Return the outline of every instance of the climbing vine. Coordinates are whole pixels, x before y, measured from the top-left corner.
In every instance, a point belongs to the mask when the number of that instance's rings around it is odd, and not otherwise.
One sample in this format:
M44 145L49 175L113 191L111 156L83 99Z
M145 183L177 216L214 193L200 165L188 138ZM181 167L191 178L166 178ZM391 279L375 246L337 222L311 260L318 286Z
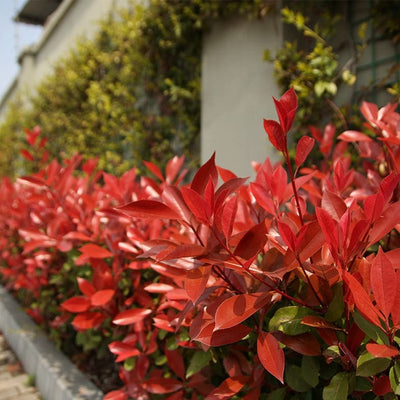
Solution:
M178 1L174 0L150 0L146 6L136 4L115 13L102 22L94 39L80 41L72 51L56 64L53 73L43 79L35 94L28 99L29 107L11 106L4 122L0 127L1 144L0 175L9 175L15 173L15 156L20 149L23 136L23 128L40 125L43 133L49 140L51 157L68 157L77 152L89 157L99 157L99 167L118 174L133 166L141 166L144 159L162 167L175 154L186 155L187 167L196 167L199 161L201 47L203 33L212 19L228 17L233 14L240 14L255 18L262 17L272 9L272 1L261 0L220 2L199 0Z

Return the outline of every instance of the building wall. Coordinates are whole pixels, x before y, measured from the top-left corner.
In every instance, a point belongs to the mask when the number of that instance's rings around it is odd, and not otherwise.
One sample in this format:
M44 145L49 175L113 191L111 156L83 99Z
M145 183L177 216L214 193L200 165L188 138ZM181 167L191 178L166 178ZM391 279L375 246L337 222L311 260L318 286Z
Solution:
M14 82L4 96L0 103L0 121L6 110L7 103L13 99L17 93L31 92L40 82L43 77L50 73L56 61L70 50L79 38L84 37L90 38L98 30L98 21L105 18L114 10L124 6L128 6L133 0L64 0L56 11L50 16L43 29L43 32L38 43L24 50L19 57L20 65L20 71Z
M223 21L216 22L209 33L205 36L203 44L202 75L201 158L204 163L216 150L216 161L218 165L230 169L241 177L253 175L251 161L263 162L267 156L276 161L279 157L268 141L263 128L263 118L276 119L272 96L279 97L279 90L273 78L273 65L263 60L263 52L268 48L272 53L282 45L283 36L279 15L268 16L263 20L250 20L244 17L238 17Z

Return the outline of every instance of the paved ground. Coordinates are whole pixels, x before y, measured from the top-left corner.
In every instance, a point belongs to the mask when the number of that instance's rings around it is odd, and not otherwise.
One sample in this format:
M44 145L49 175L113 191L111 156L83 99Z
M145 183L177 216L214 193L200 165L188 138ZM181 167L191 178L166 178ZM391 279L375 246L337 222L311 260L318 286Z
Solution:
M0 332L0 400L40 400L41 397L33 385L33 377L30 376L23 371L21 365L6 342L2 334Z

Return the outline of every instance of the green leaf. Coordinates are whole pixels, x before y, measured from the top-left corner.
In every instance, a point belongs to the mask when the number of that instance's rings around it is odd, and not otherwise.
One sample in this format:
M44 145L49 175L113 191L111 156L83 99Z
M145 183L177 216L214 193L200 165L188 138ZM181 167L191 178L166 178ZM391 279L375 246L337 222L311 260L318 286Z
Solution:
M136 357L130 357L124 361L124 369L129 372L130 371L134 369L136 362Z
M328 386L323 389L323 400L346 400L348 395L349 387L349 380L348 373L344 372L339 372L332 378Z
M212 357L211 358L211 354L208 350L207 352L197 351L193 356L190 361L189 365L186 372L186 379L187 379L199 371L209 363Z
M371 339L376 343L390 345L389 341L387 337L384 332L380 328L373 324L365 320L358 311L357 311L353 313L353 317L355 322L362 331Z
M302 377L306 383L310 385L311 387L315 387L318 385L319 381L319 372L320 366L317 358L316 357L312 357L304 356L302 359L301 367L301 371Z
M372 384L369 380L364 377L358 377L360 376L356 377L356 383L355 388L354 390L362 392L367 392L372 390Z
M286 392L286 388L284 387L285 388L280 388L275 390L268 394L268 395L266 398L266 400L284 400Z
M345 69L342 74L342 78L344 82L351 86L353 86L354 85L356 81L356 77L350 70L346 69Z
M343 284L341 283L337 283L333 288L333 298L329 306L326 314L325 315L326 319L331 322L334 322L338 320L343 316L344 308Z
M318 96L316 97L321 97L325 90L325 82L321 81L317 81L315 84L314 88L315 94Z
M391 359L389 358L378 358L374 356L368 352L364 352L357 360L357 366L356 375L365 377L374 376L383 371L387 369L390 365Z
M392 390L396 395L400 395L400 363L398 360L391 368L389 372L389 376Z
M301 368L295 365L288 365L285 371L285 381L289 386L289 387L298 392L306 392L308 391L313 387L307 383L303 378L302 376L302 372Z
M295 306L290 306L286 307L283 307L277 310L273 317L271 319L269 323L269 331L281 331L286 334L291 335L296 335L310 331L310 327L307 326L301 323L302 319L306 316L315 315L313 311L305 307Z

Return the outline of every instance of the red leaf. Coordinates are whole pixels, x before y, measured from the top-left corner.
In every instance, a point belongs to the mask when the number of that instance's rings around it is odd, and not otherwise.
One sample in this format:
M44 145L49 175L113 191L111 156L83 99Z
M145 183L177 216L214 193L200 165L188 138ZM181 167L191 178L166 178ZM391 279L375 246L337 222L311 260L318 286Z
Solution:
M205 398L205 400L226 400L230 399L243 388L243 386L247 383L248 379L246 376L239 376L235 377L230 377L226 379Z
M175 392L183 387L181 382L175 379L159 377L160 378L150 378L142 383L143 388L149 392L155 394L163 394Z
M109 392L104 396L103 400L128 400L128 395L122 390L115 390L110 392Z
M78 286L80 290L85 296L90 297L94 294L96 290L95 289L93 285L90 282L83 278L79 277L77 277Z
M184 286L187 294L194 304L196 303L199 298L203 293L208 281L210 275L211 269L210 265L204 267L200 267L187 271L186 278L184 282Z
M215 315L215 331L221 329L227 329L236 326L248 318L271 301L272 297L271 293L264 293L240 294L226 299L218 308Z
M375 325L381 328L381 323L379 319L380 315L372 303L368 295L364 289L358 281L349 273L345 271L343 277L353 296L356 307L365 319Z
M143 162L148 169L162 182L164 181L164 177L163 177L162 173L158 167L158 166L152 163L147 161L143 161Z
M374 223L380 216L382 212L384 204L384 198L383 194L380 190L377 194L370 196L365 199L364 206L364 210L366 217L371 221L369 222Z
M34 159L34 158L31 153L28 150L22 149L21 148L20 153L25 159L29 161L33 161Z
M314 139L308 136L302 136L299 141L296 148L295 163L298 168L304 162L311 151L314 145L315 141Z
M173 370L177 376L183 380L185 380L185 366L183 358L181 354L178 349L174 350L168 350L166 347L164 351L166 357L167 357L169 367Z
M166 180L167 184L172 184L172 183L176 177L179 171L182 167L184 162L184 156L178 157L179 156L175 156L170 160L168 161L166 169Z
M396 282L397 286L396 289L396 293L393 306L391 313L392 319L394 325L398 330L400 327L400 269L398 269L396 273Z
M174 287L170 285L163 283L152 283L150 284L145 286L144 289L146 291L150 293L166 293L174 289Z
M388 320L391 309L392 310L396 294L397 287L396 278L396 274L392 264L380 248L372 264L371 271L371 284L377 305Z
M138 356L141 352L136 348L134 347L136 343L127 343L118 341L114 341L108 345L110 352L118 356L115 362L121 362L127 359L127 358L134 357Z
M400 201L389 205L379 218L375 222L368 238L369 242L367 248L378 241L384 236L390 232L400 221Z
M310 333L305 333L293 336L287 335L281 332L272 332L273 336L278 340L286 346L300 354L308 356L317 356L321 354L320 346L318 340Z
M191 339L207 345L215 347L222 346L238 342L251 332L251 329L243 325L237 325L233 328L223 329L216 331L214 331L215 323L210 322L205 328L201 330L199 334Z
M297 108L297 97L295 91L293 87L289 88L282 96L280 100L273 98L278 115L282 128L286 134L290 129L294 120Z
M229 180L237 178L237 176L231 171L227 169L217 166L217 171L218 171L220 175L222 180L225 182L229 181Z
M194 215L198 221L202 223L209 224L209 220L211 216L212 212L211 208L209 206L203 198L199 194L199 193L189 188L182 187L181 191L184 199L187 205Z
M283 379L285 364L285 359L283 350L280 346L278 341L272 334L261 331L259 334L257 341L257 353L260 361L266 370L279 380L282 384L284 383Z
M102 306L109 302L115 294L115 290L109 289L105 289L97 292L92 295L90 300L93 306Z
M250 185L250 189L258 204L268 212L271 214L275 215L275 208L274 203L271 197L265 188L259 184L251 182Z
M131 217L142 218L152 218L175 219L179 219L180 217L176 212L166 205L158 201L150 200L139 200L116 208L120 210L127 215Z
M284 152L286 148L286 137L282 129L281 125L277 122L273 120L265 120L264 118L264 128L266 132L268 135L270 141L275 148L279 151Z
M339 221L347 209L345 202L339 196L332 192L328 190L324 190L322 199L321 204L321 208L327 212L337 221Z
M375 122L378 117L378 108L375 104L367 102L364 101L361 106L360 110L363 115L365 119L373 124L375 124Z
M238 244L235 250L234 254L247 260L253 257L261 251L263 251L267 238L266 234L267 232L266 227L264 222L256 225L249 230L242 238Z
M88 310L90 308L91 304L89 299L85 297L81 296L76 296L64 301L61 305L61 307L70 312L77 313L83 312Z
M372 142L373 140L368 136L358 131L351 130L347 130L338 136L338 139L348 142L362 141L363 142Z
M74 232L70 232L63 236L64 239L67 240L78 240L87 241L91 241L91 238L85 234L81 233L83 232L78 232L76 231Z
M327 242L331 247L331 249L338 249L338 241L337 222L333 220L330 214L325 210L321 208L316 208L316 212L317 218L323 233Z
M98 259L112 257L113 255L111 252L104 248L94 244L86 244L79 249L79 251L81 251L84 256L92 258L96 258Z
M79 314L73 319L72 324L76 330L80 331L94 328L98 327L106 318L102 313L98 312L86 312Z
M378 396L383 396L388 393L393 393L391 385L389 376L386 375L382 375L378 377L374 377L373 387L372 389L374 394Z
M278 224L279 232L283 240L291 251L295 252L296 250L296 237L289 226L289 225L279 221Z
M396 348L392 346L382 344L368 343L366 346L367 351L376 357L381 358L391 357L395 357L399 355L399 350Z
M232 198L228 200L224 206L222 213L222 218L221 222L222 226L222 230L224 234L226 239L229 240L233 230L233 226L235 221L238 205L238 202L237 197L232 197Z
M114 318L113 323L117 325L128 325L142 321L145 317L151 314L153 312L149 309L139 308L134 308L136 309L125 310L120 313Z
M217 187L218 181L218 173L217 169L215 165L215 152L208 161L203 165L199 169L195 175L191 184L190 188L200 194L203 194L207 184L210 178L211 178L215 187Z
M186 204L180 191L177 187L173 186L166 186L162 194L162 198L166 205L172 209L176 214L180 215L183 220L190 221L192 214Z

